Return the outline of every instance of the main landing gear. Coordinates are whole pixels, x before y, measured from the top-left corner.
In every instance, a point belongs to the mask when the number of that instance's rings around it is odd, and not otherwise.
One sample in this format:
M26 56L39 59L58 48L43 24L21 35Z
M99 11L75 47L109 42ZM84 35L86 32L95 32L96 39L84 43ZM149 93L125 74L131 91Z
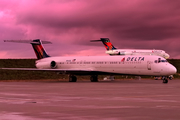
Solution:
M90 78L91 82L98 82L98 75L92 75Z
M76 82L77 81L77 77L73 75L69 75L69 82Z
M76 82L77 81L77 77L74 75L69 75L69 82ZM98 82L98 75L91 75L90 79L92 83L93 82Z

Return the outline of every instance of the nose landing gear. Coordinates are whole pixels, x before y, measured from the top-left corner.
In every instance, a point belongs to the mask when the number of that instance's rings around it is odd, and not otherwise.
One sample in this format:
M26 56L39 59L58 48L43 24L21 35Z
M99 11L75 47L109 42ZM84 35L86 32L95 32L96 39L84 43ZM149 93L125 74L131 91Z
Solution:
M168 83L168 77L164 77L162 78L163 82L164 83Z

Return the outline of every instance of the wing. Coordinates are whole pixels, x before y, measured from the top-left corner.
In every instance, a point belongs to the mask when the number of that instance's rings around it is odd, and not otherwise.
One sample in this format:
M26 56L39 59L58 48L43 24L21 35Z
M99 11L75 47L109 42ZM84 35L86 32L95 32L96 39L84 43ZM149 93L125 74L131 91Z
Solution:
M118 74L116 73L112 73L100 71L94 70L90 68L84 69L77 69L79 68L75 69L44 69L30 68L0 68L0 70L15 70L30 71L44 71L57 72L61 74L67 74L82 75L92 75L96 74L99 75L103 75L112 74L110 75L114 74Z
M95 73L99 73L99 71L95 71L92 69L44 69L30 68L0 68L2 70L15 70L30 71L46 71L57 72L61 74L69 74L84 75L90 75Z

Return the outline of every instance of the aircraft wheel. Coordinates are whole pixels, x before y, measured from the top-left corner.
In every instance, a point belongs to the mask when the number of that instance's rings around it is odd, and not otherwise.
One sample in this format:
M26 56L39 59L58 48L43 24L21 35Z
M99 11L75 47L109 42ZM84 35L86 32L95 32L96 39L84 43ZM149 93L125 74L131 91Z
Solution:
M70 75L69 78L69 82L76 82L77 81L77 77L73 75Z
M171 80L173 79L173 75L171 75L168 77L170 81Z
M96 75L92 75L90 78L91 82L98 82L98 76Z
M168 83L168 79L166 77L164 80L163 78L163 83Z

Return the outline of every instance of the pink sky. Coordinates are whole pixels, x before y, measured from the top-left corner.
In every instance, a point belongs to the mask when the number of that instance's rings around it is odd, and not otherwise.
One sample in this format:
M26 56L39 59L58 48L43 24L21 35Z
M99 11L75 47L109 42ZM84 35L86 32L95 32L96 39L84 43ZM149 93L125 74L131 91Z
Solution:
M180 0L174 0L172 1L166 0L97 0L24 0L0 0L0 47L0 58L34 58L36 57L32 49L31 45L27 44L3 43L4 39L38 39L51 41L54 44L44 46L47 52L52 56L66 56L79 55L77 56L86 55L105 55L105 49L102 43L90 43L89 40L98 39L105 37L109 38L115 47L120 48L154 49L161 49L170 54L171 58L176 58L180 59L180 17Z

